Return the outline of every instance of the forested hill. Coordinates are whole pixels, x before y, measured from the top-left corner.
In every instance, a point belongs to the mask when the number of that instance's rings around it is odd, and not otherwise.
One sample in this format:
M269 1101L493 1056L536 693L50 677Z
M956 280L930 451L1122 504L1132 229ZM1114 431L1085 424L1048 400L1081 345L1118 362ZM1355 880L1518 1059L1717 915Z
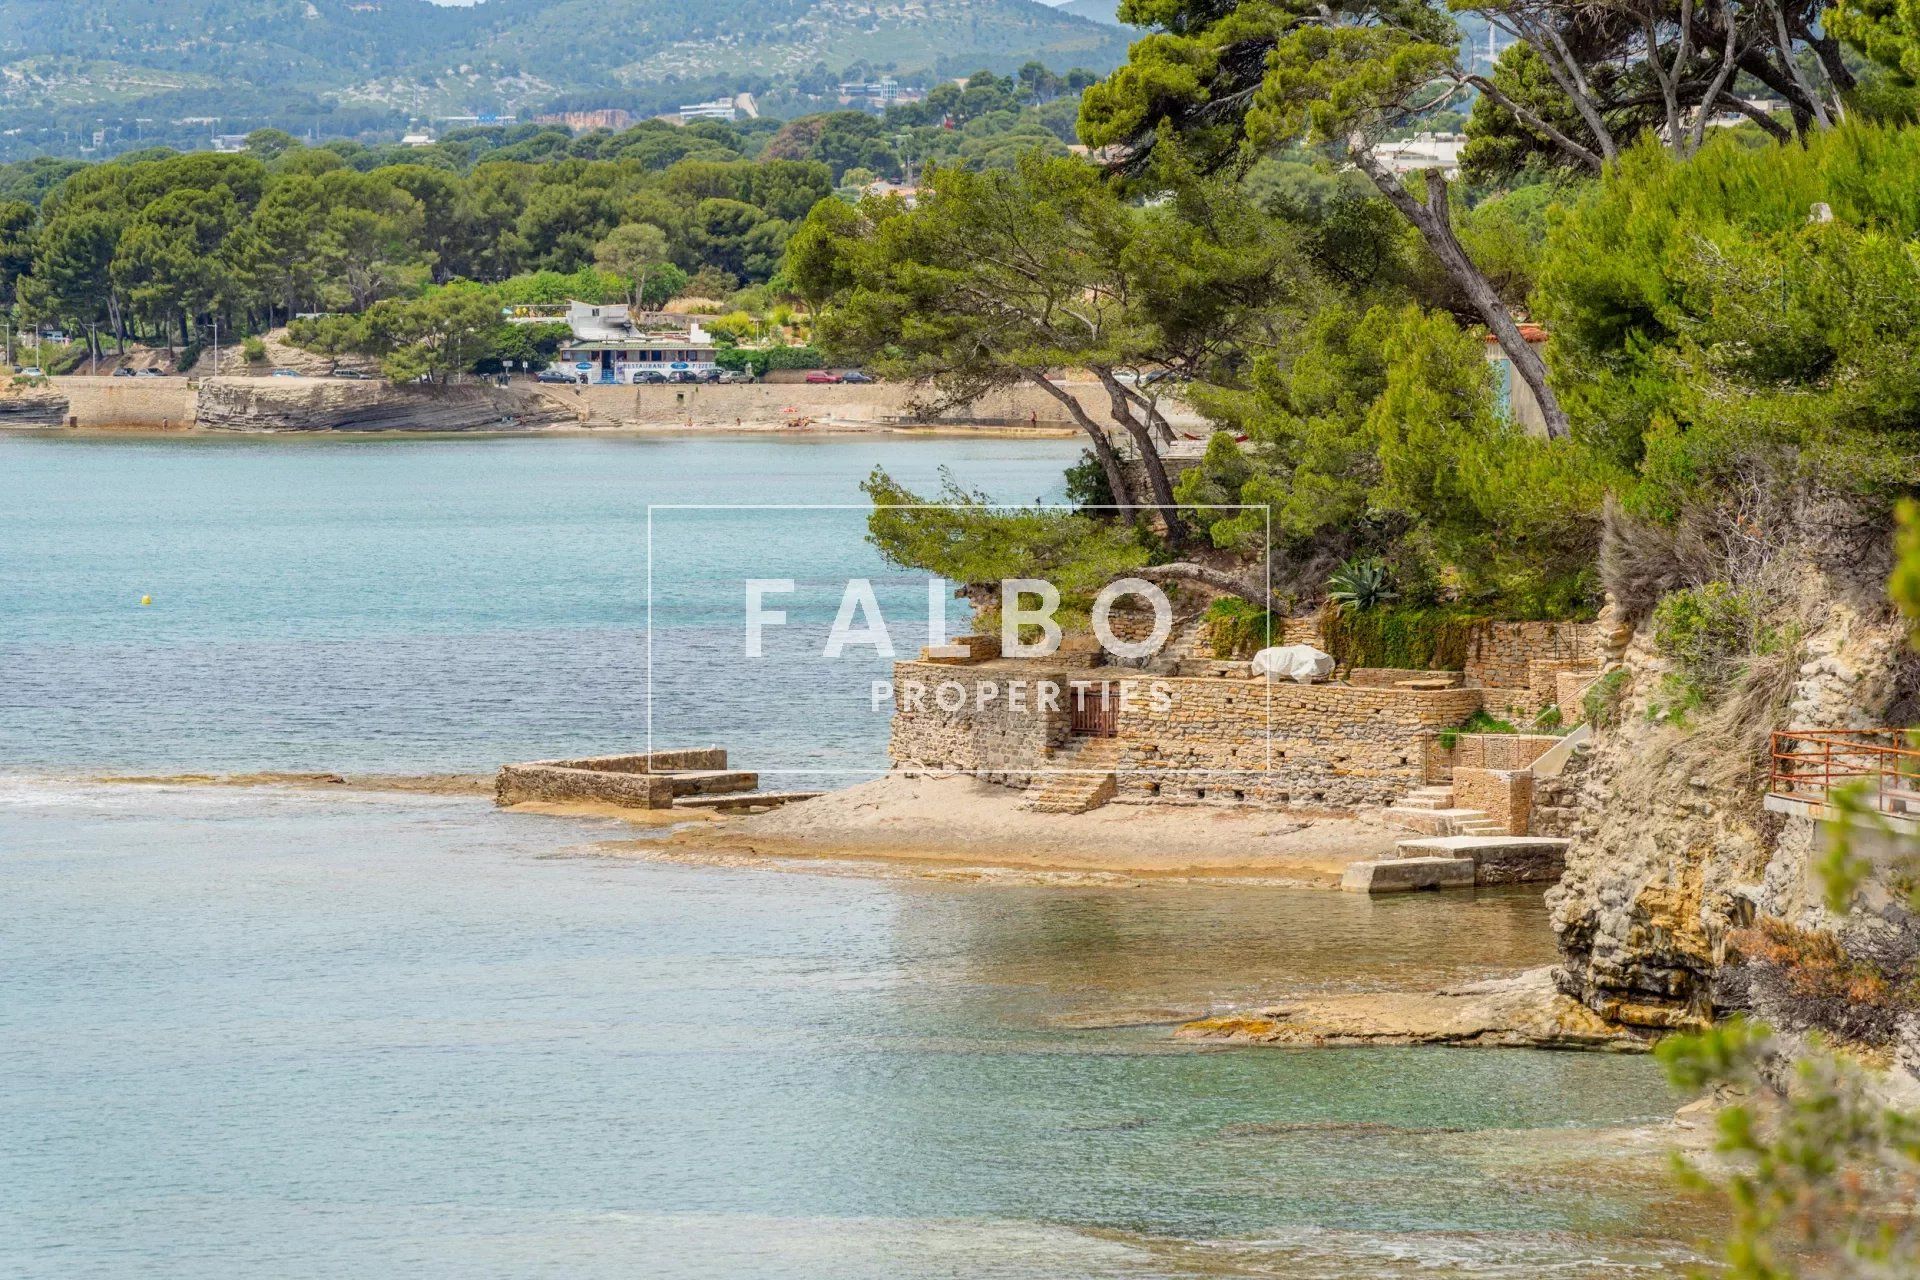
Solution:
M1006 70L1030 59L1105 69L1126 56L1126 33L1029 0L642 0L490 0L471 6L436 5L424 0L184 0L93 6L62 0L0 0L0 104L10 109L100 107L196 92L215 105L222 94L301 92L344 105L455 114L532 110L557 97L595 90L613 94L604 105L623 107L633 95L666 85L722 83L765 90L813 74L876 70L963 75L982 66Z

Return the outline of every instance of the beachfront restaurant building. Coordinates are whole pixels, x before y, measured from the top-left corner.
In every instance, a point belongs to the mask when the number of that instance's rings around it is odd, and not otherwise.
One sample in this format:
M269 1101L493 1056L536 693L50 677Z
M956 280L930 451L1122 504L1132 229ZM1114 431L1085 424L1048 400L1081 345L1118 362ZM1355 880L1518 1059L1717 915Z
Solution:
M626 304L594 304L575 301L568 304L564 316L572 335L557 352L557 367L584 382L596 384L629 384L644 380L648 371L667 375L701 372L716 369L716 342L696 321L688 321L686 329L655 329L636 321ZM524 308L529 314L513 314L509 318L518 321L552 320L561 316L530 314L539 308Z

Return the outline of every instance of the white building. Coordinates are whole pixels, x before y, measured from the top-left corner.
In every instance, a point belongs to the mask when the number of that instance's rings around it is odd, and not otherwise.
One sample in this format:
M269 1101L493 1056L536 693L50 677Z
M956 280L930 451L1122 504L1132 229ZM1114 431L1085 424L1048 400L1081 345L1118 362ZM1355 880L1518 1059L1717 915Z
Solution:
M731 123L736 120L741 112L736 100L732 98L722 98L705 102L680 105L677 113L683 121L706 119L718 120Z
M1438 167L1450 178L1458 174L1460 156L1466 141L1463 134L1422 132L1408 139L1382 142L1375 147L1375 155L1398 175Z
M642 329L633 319L627 304L595 304L572 301L565 307L521 307L509 309L508 318L513 323L537 323L565 320L573 335L559 350L556 367L589 383L632 384L650 373L668 375L715 370L716 342L697 322L690 322L687 331Z

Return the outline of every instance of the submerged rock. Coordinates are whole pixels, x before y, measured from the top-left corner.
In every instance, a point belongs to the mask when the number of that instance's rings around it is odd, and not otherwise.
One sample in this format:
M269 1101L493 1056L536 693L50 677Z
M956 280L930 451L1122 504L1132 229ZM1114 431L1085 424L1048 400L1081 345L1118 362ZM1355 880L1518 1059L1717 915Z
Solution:
M1185 1024L1174 1034L1186 1040L1293 1046L1377 1045L1445 1045L1643 1052L1651 1047L1651 1038L1611 1023L1556 989L1552 969L1542 968L1514 976L1432 992L1398 992L1308 996L1245 1013L1208 1017Z

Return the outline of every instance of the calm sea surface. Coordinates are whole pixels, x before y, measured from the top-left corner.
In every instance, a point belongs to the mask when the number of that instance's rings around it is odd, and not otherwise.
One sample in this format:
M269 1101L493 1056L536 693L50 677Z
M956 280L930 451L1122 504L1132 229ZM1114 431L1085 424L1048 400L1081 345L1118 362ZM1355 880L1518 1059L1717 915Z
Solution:
M648 510L653 511L653 729L660 742L754 743L748 764L849 778L881 764L885 729L861 690L884 661L821 666L816 652L846 575L871 574L903 651L925 639L925 581L887 570L859 541L859 512L687 510L699 504L850 504L875 464L930 490L941 469L1007 500L1054 496L1070 444L995 441L694 439L87 441L0 437L0 1275L5 1277L971 1277L1669 1275L1687 1258L1654 1138L1590 1130L1661 1120L1674 1103L1646 1059L1510 1052L1193 1050L1138 1022L1292 991L1433 984L1545 961L1552 948L1536 892L1386 899L1267 889L986 887L605 859L614 824L508 815L470 798L106 784L101 773L323 768L393 773L486 769L508 758L632 745L647 729ZM740 661L739 580L791 577L790 619L758 666Z

